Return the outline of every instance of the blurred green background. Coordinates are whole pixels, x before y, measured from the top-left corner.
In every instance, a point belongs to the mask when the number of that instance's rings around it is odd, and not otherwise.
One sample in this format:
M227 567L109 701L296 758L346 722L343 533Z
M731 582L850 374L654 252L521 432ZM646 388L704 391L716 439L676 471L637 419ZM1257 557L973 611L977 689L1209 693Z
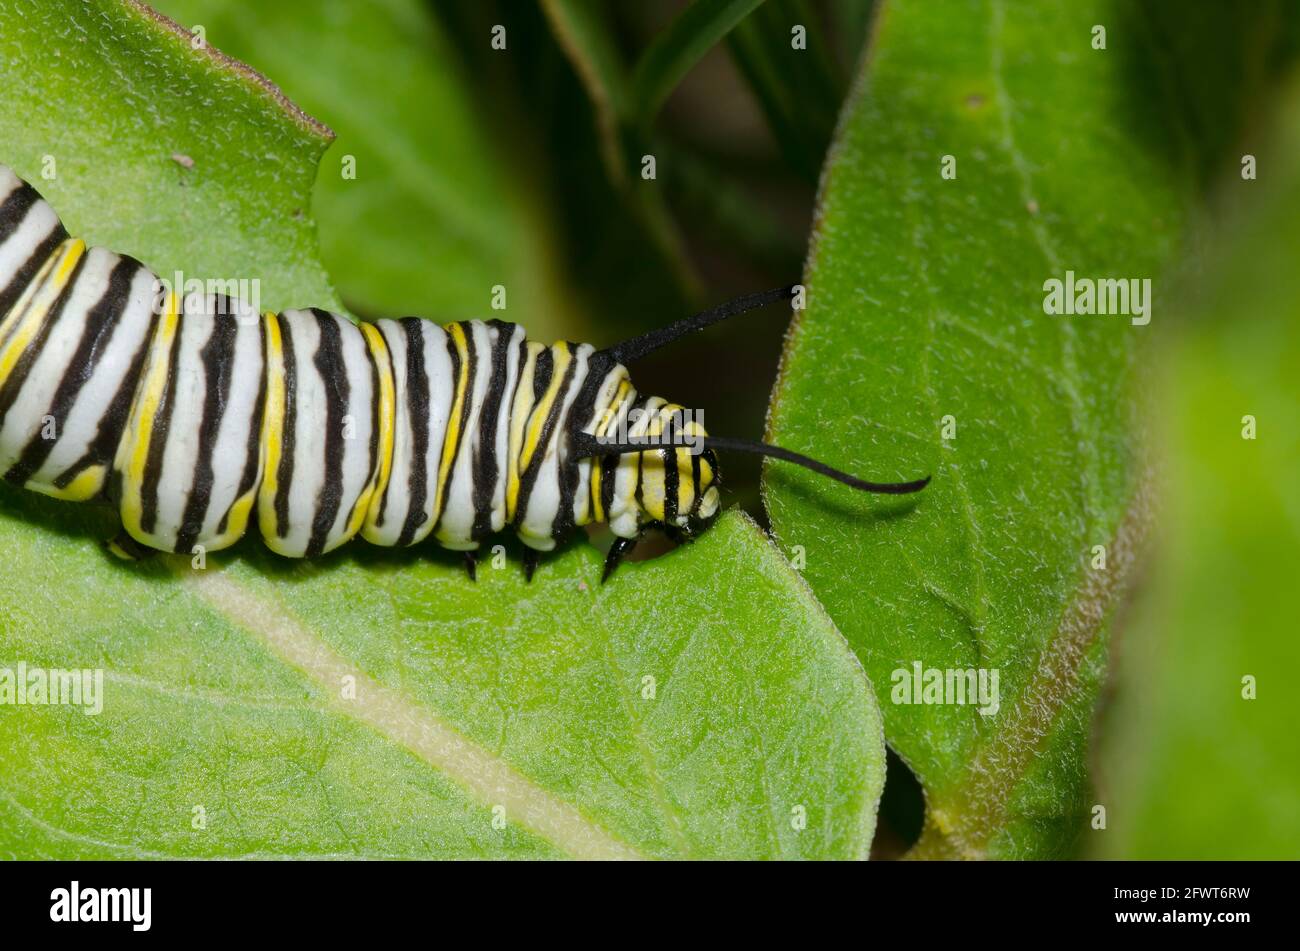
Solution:
M1127 611L1115 654L1109 704L1101 712L1094 778L1102 803L1112 805L1113 833L1092 842L1091 854L1108 858L1300 858L1300 700L1295 689L1300 660L1300 281L1300 85L1285 82L1273 123L1260 127L1250 152L1261 171L1248 198L1221 202L1205 233L1205 271L1183 287L1176 322L1164 339L1153 392L1159 408L1152 439L1161 446L1164 468L1156 537L1146 560L1145 583Z

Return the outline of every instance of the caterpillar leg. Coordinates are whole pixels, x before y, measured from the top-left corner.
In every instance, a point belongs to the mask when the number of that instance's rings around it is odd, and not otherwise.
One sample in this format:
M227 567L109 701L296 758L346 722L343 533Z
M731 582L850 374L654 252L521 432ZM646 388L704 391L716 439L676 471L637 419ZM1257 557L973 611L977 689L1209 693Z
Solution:
M156 550L141 544L135 539L123 528L113 538L105 540L102 544L107 552L124 561L136 562L141 561L153 555Z
M476 581L476 572L478 555L476 550L468 550L464 552L464 562L466 571L468 576L471 581Z
M655 526L671 541L677 545L688 544L694 540L694 536L686 532L678 526L666 523L660 523Z
M617 537L606 556L601 582L605 583L617 569L625 557L636 546L636 539Z
M536 549L525 546L523 556L523 566L526 581L530 583L540 560L540 552Z

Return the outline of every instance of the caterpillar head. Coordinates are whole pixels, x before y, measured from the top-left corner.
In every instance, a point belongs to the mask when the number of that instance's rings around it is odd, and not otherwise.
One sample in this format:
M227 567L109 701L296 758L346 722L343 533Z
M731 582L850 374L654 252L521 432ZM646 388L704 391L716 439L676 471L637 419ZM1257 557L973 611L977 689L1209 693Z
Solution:
M760 442L708 436L700 420L681 407L653 397L639 400L629 382L625 365L681 337L739 313L796 296L797 285L744 297L595 353L592 358L606 373L591 427L573 434L571 448L576 459L589 461L592 510L619 538L606 559L606 579L642 529L656 524L673 536L690 539L705 529L719 516L720 504L716 450L746 452L792 462L860 490L888 494L906 494L926 487L930 477L903 483L870 483L791 450Z
M618 397L606 407L586 444L602 451L605 446L636 445L636 451L612 451L603 455L592 467L592 496L616 535L630 539L647 526L660 526L669 536L691 540L716 520L721 507L719 470L716 453L706 445L707 434L697 415L683 407L655 397L638 398L628 385L619 388Z

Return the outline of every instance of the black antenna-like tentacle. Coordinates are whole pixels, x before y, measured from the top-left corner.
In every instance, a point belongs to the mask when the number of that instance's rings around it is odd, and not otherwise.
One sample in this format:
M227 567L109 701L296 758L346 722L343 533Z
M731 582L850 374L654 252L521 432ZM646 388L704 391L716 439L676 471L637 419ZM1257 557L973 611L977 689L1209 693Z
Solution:
M791 285L741 297L615 345L599 352L622 364L633 362L663 346L691 333L699 331L728 318L781 300L792 299L797 285Z
M755 441L708 436L692 438L696 442L702 439L704 449L744 452L766 456L794 463L862 491L884 494L909 494L925 488L931 480L930 476L908 482L894 483L882 483L866 481L807 456L781 447ZM666 443L660 439L632 440L621 443L602 443L586 433L575 438L575 449L579 458L648 451L676 446L680 448L691 448L692 440Z

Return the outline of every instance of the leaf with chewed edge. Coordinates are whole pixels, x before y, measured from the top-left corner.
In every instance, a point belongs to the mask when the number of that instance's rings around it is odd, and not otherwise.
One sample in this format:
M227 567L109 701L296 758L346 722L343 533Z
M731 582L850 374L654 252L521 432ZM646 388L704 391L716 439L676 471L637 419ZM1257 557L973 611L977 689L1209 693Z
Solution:
M0 497L0 699L19 671L90 670L78 703L0 702L0 855L19 857L865 857L884 773L879 713L860 665L804 584L751 522L731 513L697 543L653 561L627 565L602 586L600 553L580 542L544 562L531 586L522 579L516 551L481 563L479 583L469 583L457 558L428 545L417 551L380 550L358 543L311 563L280 560L250 539L234 550L209 554L204 569L174 555L133 566L116 562L95 544L113 529L107 509L63 503L4 487ZM135 254L157 270L262 278L263 305L332 301L307 208L314 168L329 136L264 82L134 5L51 0L40 7L0 0L0 157L46 191L75 233ZM56 156L54 179L39 177L46 154Z
M580 321L553 259L553 228L528 182L505 163L490 123L485 123L471 92L472 81L458 62L455 40L421 0L217 0L161 0L155 6L180 23L203 27L210 42L269 75L303 108L327 118L338 138L321 162L312 208L320 227L321 255L344 300L366 316L399 316L413 312L448 320L484 314L494 284L509 288L512 315L541 339L563 338Z

